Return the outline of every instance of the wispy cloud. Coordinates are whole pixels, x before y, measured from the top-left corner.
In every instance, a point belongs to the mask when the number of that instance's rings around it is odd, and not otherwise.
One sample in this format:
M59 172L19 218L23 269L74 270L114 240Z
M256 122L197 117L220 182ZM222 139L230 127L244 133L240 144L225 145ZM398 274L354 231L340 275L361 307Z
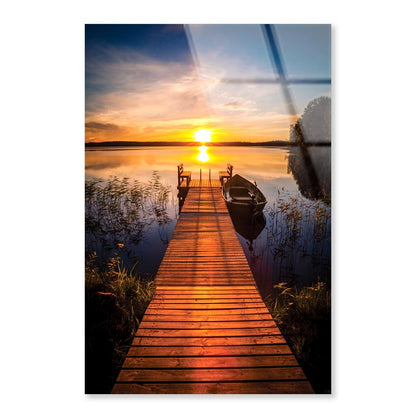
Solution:
M120 127L117 125L109 123L103 123L93 122L94 121L86 123L85 124L86 129L89 129L95 131L99 131L103 130L110 131L116 131L120 130Z

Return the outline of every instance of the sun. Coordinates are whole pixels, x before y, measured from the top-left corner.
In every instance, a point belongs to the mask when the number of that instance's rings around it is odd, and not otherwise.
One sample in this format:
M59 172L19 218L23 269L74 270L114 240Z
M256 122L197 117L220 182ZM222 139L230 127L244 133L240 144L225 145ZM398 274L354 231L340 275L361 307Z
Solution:
M211 142L211 137L212 133L211 130L207 129L200 129L196 131L193 136L196 139L194 140L202 143Z

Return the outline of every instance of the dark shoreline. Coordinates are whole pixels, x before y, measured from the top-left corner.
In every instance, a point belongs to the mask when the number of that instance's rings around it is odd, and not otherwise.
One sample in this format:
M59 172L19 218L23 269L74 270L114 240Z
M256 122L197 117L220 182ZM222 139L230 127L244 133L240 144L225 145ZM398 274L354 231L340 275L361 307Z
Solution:
M112 141L107 142L93 142L85 143L85 148L110 147L179 147L177 146L186 147L191 147L200 145L202 143L196 142L181 142L177 141L173 142L159 141L152 142ZM300 143L285 141L270 141L266 142L212 142L206 143L210 147L278 147L299 146ZM302 145L310 147L315 146L331 146L331 143L323 142L319 142L315 143L305 143Z

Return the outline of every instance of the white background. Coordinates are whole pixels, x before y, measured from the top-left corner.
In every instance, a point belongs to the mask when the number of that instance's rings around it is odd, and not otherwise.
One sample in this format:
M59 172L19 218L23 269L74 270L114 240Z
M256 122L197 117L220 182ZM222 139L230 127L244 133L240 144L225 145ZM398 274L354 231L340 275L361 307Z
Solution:
M415 298L414 142L415 84L414 42L416 38L410 1L381 2L377 1L256 1L245 4L241 1L88 1L75 3L40 0L3 2L0 11L1 199L1 305L0 404L3 415L38 414L44 415L115 414L235 414L243 415L284 414L332 415L337 414L414 414L415 358L414 312ZM333 46L333 251L333 329L333 394L329 396L204 396L96 397L84 395L83 202L84 158L84 23L331 23Z

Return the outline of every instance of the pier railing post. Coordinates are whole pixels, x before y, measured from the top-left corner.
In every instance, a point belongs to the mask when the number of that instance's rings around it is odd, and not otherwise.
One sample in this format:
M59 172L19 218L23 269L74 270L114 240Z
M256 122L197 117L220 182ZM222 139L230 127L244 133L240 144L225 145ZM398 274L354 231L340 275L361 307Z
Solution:
M202 168L200 168L200 181L199 185L201 188L202 178Z

